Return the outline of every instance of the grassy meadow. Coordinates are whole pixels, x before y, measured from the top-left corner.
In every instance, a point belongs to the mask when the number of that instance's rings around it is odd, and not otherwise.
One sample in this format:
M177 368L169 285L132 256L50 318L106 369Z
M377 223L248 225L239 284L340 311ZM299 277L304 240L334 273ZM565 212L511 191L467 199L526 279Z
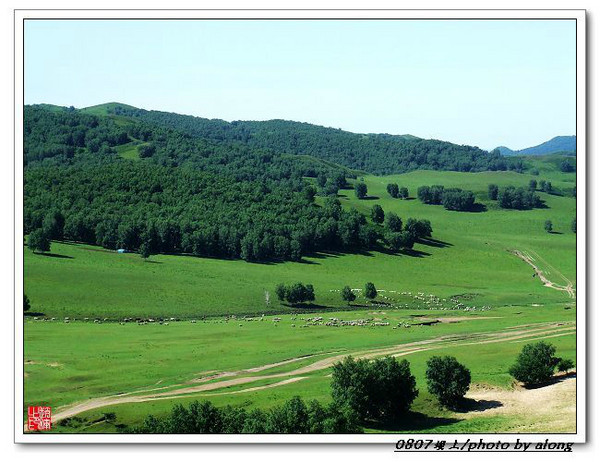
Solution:
M281 379L268 375L288 373L323 358L430 340L431 348L406 353L421 392L414 405L413 431L509 431L515 422L505 415L465 420L439 408L427 391L424 380L425 362L432 354L451 354L470 368L474 383L509 388L513 382L507 371L527 339L546 338L557 346L559 356L575 359L574 330L540 331L520 339L507 337L508 341L480 342L482 333L505 333L524 325L569 324L575 321L574 301L566 292L544 287L530 266L509 251L517 250L535 253L549 280L561 285L570 280L576 289L575 234L569 229L576 212L576 202L568 193L575 184L575 174L559 172L552 157L529 160L541 171L539 176L509 172L470 173L421 171L383 177L365 176L369 198L358 201L350 189L339 192L343 207L356 208L367 216L374 203L405 218L425 218L432 222L434 242L415 245L414 252L394 254L383 250L360 253L319 253L295 262L265 264L174 255L154 255L146 262L136 254L120 254L90 245L53 242L50 255L34 254L25 248L25 288L34 313L25 317L25 405L48 404L56 409L93 398L143 393L149 389L178 390L216 372L239 371L245 377L267 374L255 382L143 402L125 402L81 412L81 426L56 426L54 431L113 432L121 425L138 425L148 413L163 415L176 403L185 404L200 397L210 399L216 404L266 408L295 396L329 401L329 368L301 373L302 380L274 387ZM538 192L547 208L523 211L501 209L487 198L487 184L526 186L530 179L550 181L560 195ZM414 199L418 186L435 184L472 190L485 212L455 212ZM312 307L293 309L276 301L274 285L298 281L314 284L316 299ZM341 300L339 290L346 285L360 289L369 280L380 290L379 303L370 304L361 296L349 307ZM368 319L371 325L362 327L301 326L315 316L348 320ZM391 199L385 186L392 182L409 188L410 200ZM181 318L166 325L116 322L126 318ZM420 318L452 317L451 321L418 326ZM299 360L255 372L246 370L295 358ZM117 422L108 424L101 419L104 412L116 412ZM137 155L134 144L122 147L122 157ZM553 220L554 234L543 230L546 219ZM271 293L269 305L265 301L265 290ZM254 321L242 320L244 315L253 316ZM373 326L373 321L390 325ZM374 431L401 429L368 429Z

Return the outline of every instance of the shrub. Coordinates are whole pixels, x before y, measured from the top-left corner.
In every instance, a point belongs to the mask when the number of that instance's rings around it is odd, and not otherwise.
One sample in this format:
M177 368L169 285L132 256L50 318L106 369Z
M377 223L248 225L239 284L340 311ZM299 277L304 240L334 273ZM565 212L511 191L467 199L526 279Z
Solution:
M522 382L526 385L534 385L546 382L553 376L554 370L559 360L555 356L556 348L551 344L541 341L539 342L525 345L517 358L516 363L510 367L509 372L515 379Z
M429 392L437 397L440 404L447 407L452 408L456 407L460 402L468 390L471 380L470 370L458 362L455 357L447 356L442 357L434 356L427 361L426 378Z
M358 199L364 199L367 195L367 188L366 184L362 182L358 182L355 186L355 194Z

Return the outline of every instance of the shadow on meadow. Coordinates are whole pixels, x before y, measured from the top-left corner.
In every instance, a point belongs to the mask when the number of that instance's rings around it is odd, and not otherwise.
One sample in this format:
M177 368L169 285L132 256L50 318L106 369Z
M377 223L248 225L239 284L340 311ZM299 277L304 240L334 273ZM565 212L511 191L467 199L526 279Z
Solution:
M47 252L43 253L36 253L36 255L38 255L46 257L64 259L74 259L74 257L60 254L50 253Z
M524 388L529 390L542 388L562 382L569 379L576 378L577 375L576 372L570 372L560 375L556 375L547 381L539 384L523 385Z
M454 424L463 420L449 417L436 417L427 415L420 412L411 411L396 421L381 423L383 422L373 422L366 425L366 427L374 430L397 433L411 431L429 430L442 426Z

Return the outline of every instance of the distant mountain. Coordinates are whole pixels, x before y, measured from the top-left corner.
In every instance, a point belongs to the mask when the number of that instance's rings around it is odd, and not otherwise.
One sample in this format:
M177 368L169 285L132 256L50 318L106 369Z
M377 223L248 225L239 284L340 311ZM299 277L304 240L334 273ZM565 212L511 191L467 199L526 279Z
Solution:
M516 151L504 146L496 148L501 154L506 156L527 155L542 155L561 152L562 153L576 155L576 136L558 136L538 145Z

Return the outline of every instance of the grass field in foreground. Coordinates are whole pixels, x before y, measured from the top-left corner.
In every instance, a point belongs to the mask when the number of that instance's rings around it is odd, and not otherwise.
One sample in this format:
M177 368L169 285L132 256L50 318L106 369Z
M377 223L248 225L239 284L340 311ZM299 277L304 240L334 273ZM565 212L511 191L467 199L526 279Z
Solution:
M301 281L315 285L317 310L344 309L337 291L345 285L361 289L367 281L373 281L378 289L428 293L444 298L459 294L470 294L472 304L492 306L565 300L566 294L545 288L533 274L532 268L508 252L514 249L536 252L575 285L575 235L569 229L575 214L574 198L539 193L549 208L524 211L504 210L485 198L488 183L525 185L531 177L511 172L458 173L452 172L418 171L402 175L383 177L365 177L371 199L358 201L351 190L341 190L340 200L345 207L354 207L367 214L372 204L379 203L386 212L394 211L404 219L411 217L425 218L431 221L438 244L427 245L417 244L413 255L372 252L350 254L322 253L304 259L302 263L291 262L264 264L183 256L158 255L145 262L136 254L120 254L93 246L53 242L51 255L36 255L25 249L25 289L36 312L51 316L91 317L164 316L192 317L223 314L284 312L290 309L278 304L273 294L276 283ZM488 208L487 212L476 213L447 211L441 206L426 205L417 200L394 200L387 195L385 188L390 181L408 187L413 196L420 185L442 184L449 187L458 186L476 191L478 201ZM574 174L555 173L559 180L549 174L555 187L566 189L573 186ZM546 219L552 219L556 234L546 233L543 226ZM265 306L264 291L271 291L271 305ZM557 284L565 281L557 275Z
M277 326L269 316L263 321L242 322L214 319L204 323L175 322L168 325L105 324L28 321L25 325L26 394L25 405L48 404L54 408L89 399L163 387L189 386L191 380L217 372L235 371L277 362L309 354L320 354L324 357L340 354L351 354L370 349L436 338L452 334L461 334L469 344L436 348L406 356L419 383L421 395L415 409L427 410L428 414L437 415L424 383L424 363L432 354L453 354L471 369L473 382L505 387L513 383L507 371L525 342L537 337L490 344L469 342L470 337L481 332L491 332L532 323L574 321L575 309L565 310L562 304L541 307L517 307L494 309L484 313L428 311L427 316L459 317L465 321L392 329L398 322L415 323L419 319L412 316L424 312L399 310L343 312L330 314L344 319L375 318L391 323L384 327L341 327L315 326L300 328L304 321L285 314ZM94 420L104 412L116 411L121 423L137 424L149 413L165 413L176 402L186 402L199 398L210 399L220 405L229 404L268 407L298 394L307 399L329 400L329 368L309 373L307 378L297 383L260 391L226 395L222 393L275 382L281 379L276 379L173 399L111 406L84 413ZM547 339L558 346L558 355L574 359L575 338L572 331ZM289 371L311 363L319 358L307 358L295 363L283 365L261 373L266 374Z

